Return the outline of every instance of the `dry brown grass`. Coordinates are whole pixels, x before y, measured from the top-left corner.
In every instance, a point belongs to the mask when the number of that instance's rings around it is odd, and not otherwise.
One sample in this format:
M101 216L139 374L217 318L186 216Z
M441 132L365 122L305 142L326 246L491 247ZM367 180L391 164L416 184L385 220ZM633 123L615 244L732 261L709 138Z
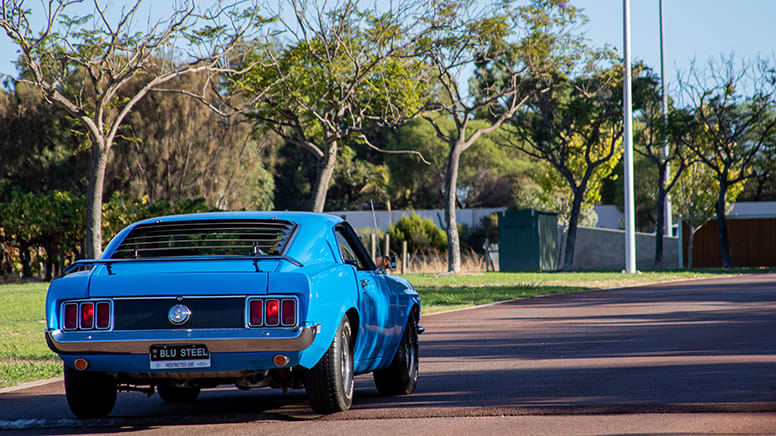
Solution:
M408 273L442 273L447 272L447 253L416 253L409 256L409 270L404 271ZM482 272L486 271L485 259L483 255L472 251L461 254L461 272ZM400 258L399 256L396 272L401 272L401 267Z

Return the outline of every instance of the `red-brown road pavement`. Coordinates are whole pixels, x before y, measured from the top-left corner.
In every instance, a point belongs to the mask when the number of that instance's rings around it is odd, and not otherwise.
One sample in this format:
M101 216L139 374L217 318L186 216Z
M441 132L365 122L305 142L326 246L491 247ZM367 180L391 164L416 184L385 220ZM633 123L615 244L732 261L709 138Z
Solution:
M716 433L743 434L776 434L776 275L760 274L713 280L699 280L624 289L584 292L521 300L474 309L422 317L421 323L428 329L421 339L421 377L414 395L388 398L379 397L369 376L359 376L353 410L324 417L311 414L302 391L257 390L244 392L233 389L206 390L197 402L184 405L165 405L156 394L150 399L139 393L120 393L116 408L109 419L80 422L68 411L61 381L0 394L0 428L28 433L99 432L118 430L154 433L244 433L277 431L310 434L358 431L376 434L466 434L474 431L497 434Z

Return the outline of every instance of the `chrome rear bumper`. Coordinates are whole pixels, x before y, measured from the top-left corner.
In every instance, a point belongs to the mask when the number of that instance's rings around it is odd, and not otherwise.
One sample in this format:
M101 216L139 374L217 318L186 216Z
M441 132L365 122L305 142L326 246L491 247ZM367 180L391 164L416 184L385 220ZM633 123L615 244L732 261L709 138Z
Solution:
M205 344L211 353L249 352L300 351L310 346L320 329L320 324L290 330L282 329L269 330L229 329L207 330L163 330L66 332L59 330L50 330L45 332L47 344L55 353L62 354L148 354L151 346L155 344Z

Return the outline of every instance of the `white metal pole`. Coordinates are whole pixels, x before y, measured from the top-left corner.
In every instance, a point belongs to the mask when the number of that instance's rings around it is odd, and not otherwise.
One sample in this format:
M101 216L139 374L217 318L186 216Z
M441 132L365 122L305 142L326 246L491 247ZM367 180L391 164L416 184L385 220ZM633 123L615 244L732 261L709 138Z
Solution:
M636 273L634 196L633 179L633 152L632 135L631 70L630 0L623 0L624 24L624 87L623 91L624 97L624 133L624 164L625 202L624 206L625 214L625 273Z
M664 39L663 16L663 1L659 0L660 43L660 55L661 75L662 97L662 113L664 126L667 126L667 99L665 75L664 60ZM664 200L665 235L669 236L673 236L672 231L672 221L671 198L670 193L667 193ZM669 151L667 134L665 135L663 145L663 155L665 160L668 160ZM666 163L665 172L665 180L667 184L670 177L670 165Z

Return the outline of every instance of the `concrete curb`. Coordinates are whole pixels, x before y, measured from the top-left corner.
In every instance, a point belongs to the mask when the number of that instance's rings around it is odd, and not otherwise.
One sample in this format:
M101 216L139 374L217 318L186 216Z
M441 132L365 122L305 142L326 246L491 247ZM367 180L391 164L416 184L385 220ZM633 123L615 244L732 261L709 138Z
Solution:
M59 377L52 378L23 383L13 386L4 388L0 388L0 394L8 393L41 386L61 381L64 379L61 376Z

